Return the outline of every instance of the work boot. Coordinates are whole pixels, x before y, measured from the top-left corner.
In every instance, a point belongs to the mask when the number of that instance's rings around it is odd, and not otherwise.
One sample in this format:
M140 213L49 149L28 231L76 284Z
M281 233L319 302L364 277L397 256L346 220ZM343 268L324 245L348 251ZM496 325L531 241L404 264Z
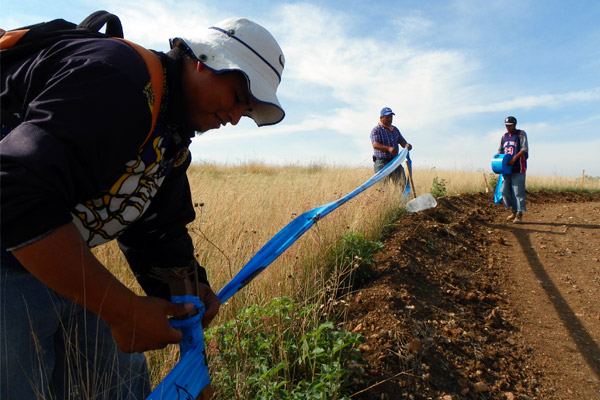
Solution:
M514 221L517 215L517 213L513 211L509 216L507 216L506 220L509 221Z
M522 222L522 212L517 212L513 220L513 223L518 223Z

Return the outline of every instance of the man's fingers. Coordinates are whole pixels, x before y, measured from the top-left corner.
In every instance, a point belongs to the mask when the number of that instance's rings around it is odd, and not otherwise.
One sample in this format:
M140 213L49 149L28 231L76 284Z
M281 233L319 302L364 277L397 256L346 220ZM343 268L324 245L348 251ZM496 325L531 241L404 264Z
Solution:
M168 315L175 316L182 316L187 314L194 310L194 304L192 303L170 303L170 307L167 311Z
M203 327L206 328L209 324L215 317L218 313L221 304L219 298L215 296L209 296L209 298L205 300L205 304L206 310L203 317L202 322Z

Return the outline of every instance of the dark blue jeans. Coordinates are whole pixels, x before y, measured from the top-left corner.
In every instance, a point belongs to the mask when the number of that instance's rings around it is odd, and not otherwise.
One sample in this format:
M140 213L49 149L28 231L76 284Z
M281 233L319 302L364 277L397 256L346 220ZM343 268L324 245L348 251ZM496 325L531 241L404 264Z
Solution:
M0 399L32 399L144 399L150 392L149 376L145 356L139 353L125 354L118 349L107 324L93 313L51 290L34 277L14 259L5 255L0 260Z
M526 212L526 174L516 173L505 174L503 183L501 188L503 204L507 210L511 210L514 212Z
M406 178L404 168L400 165L397 169L392 172L386 179L390 179L394 182L398 184L402 187L406 186ZM377 158L374 162L374 172L376 173L380 170L384 168L388 163L392 161L392 159L384 160Z

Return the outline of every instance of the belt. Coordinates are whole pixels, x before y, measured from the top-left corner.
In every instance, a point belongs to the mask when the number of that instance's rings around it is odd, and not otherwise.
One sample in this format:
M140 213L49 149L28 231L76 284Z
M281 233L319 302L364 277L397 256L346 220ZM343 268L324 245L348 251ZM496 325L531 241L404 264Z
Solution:
M373 162L375 162L377 160L388 161L390 161L394 158L388 158L378 157L374 155L373 156Z

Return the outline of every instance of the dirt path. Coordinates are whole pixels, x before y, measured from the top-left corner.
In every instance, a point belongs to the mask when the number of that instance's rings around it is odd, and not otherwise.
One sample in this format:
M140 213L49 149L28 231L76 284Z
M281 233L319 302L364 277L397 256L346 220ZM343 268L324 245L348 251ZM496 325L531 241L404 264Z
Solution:
M600 195L545 193L529 193L528 211L522 224L515 225L504 220L507 214L502 207L492 203L490 194L477 194L438 199L438 207L419 213L405 215L385 240L385 247L371 271L372 279L346 298L348 306L347 328L364 335L366 339L362 349L368 362L365 371L370 380L352 397L359 399L574 399L598 400L600 394Z
M505 239L505 244L493 246L493 250L508 267L508 295L519 314L519 329L533 353L532 361L543 375L539 384L552 398L569 399L600 399L600 202L586 203L532 204L525 223L516 226L497 224L495 234Z

